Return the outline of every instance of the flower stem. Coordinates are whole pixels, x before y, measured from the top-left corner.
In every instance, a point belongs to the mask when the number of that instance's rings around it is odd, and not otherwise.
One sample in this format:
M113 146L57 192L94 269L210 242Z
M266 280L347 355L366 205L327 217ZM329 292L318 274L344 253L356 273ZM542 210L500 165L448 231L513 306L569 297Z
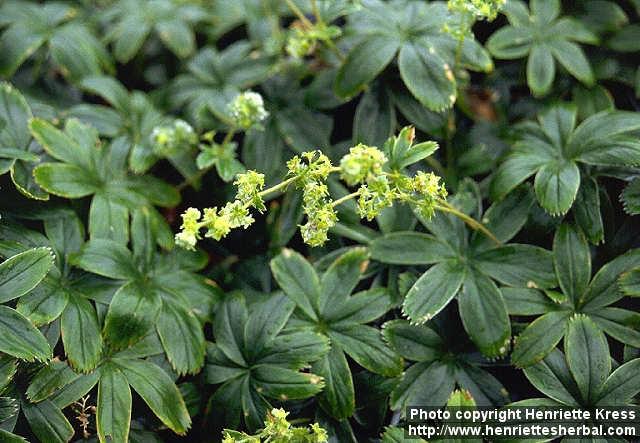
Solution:
M258 193L259 197L264 197L272 193L274 193L280 190L285 188L290 184L296 181L302 177L300 176L294 176L287 179L278 184L264 190Z
M481 232L492 240L497 246L501 246L502 242L485 226L481 223L464 213L455 208L444 200L439 200L439 204L435 205L435 209L444 212L450 213L464 221L468 225L473 229Z
M308 29L313 28L313 25L304 14L292 0L285 0L288 6L291 10L296 16L303 24L305 27L310 28Z
M336 207L341 204L351 199L358 197L360 194L360 190L354 192L344 196L332 202L332 207Z

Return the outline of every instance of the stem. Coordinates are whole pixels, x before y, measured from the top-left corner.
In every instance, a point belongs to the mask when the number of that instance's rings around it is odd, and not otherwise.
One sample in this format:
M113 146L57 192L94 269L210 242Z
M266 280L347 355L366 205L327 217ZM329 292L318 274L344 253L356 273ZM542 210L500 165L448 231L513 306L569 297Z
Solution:
M195 182L200 179L215 166L215 163L210 166L205 168L198 171L192 176L186 179L181 183L177 187L178 192L183 191L186 187L191 185ZM221 144L223 146L229 143L232 139L237 129L232 127L228 133L225 136Z
M464 213L458 210L452 206L447 202L443 200L438 200L441 202L435 206L435 209L439 210L443 212L447 212L452 214L461 219L468 225L473 229L481 232L491 239L497 246L501 246L502 242L498 239L495 236L492 232L481 223Z
M358 197L360 194L360 190L354 192L344 196L332 202L332 207L336 207L341 204L351 199Z
M308 29L313 28L313 25L307 18L304 14L292 0L285 0L288 6L291 10L296 16L303 24L305 27L310 28Z
M456 131L454 106L449 109L445 131L446 133L446 162L447 180L454 184L458 181L455 176L454 163L453 137ZM456 49L454 65L452 70L454 77L461 62L462 50L464 39L459 39Z
M311 0L312 10L315 17L317 23L324 25L324 23L323 19L320 14L317 2L317 0Z
M287 179L278 184L264 190L257 194L261 197L265 197L265 196L278 191L282 189L287 187L290 184L296 181L302 177L300 176L294 176Z

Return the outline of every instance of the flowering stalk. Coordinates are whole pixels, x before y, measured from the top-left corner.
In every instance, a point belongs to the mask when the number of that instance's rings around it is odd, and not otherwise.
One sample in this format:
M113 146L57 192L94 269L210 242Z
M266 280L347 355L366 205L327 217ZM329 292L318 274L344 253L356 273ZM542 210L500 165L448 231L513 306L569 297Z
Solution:
M263 199L268 195L285 190L291 185L303 191L302 205L307 221L300 228L303 240L311 246L322 246L328 239L328 231L336 225L338 218L335 208L348 200L357 199L357 207L360 217L371 220L396 201L410 204L422 217L431 218L436 210L450 213L460 218L473 228L479 230L499 244L498 239L480 223L446 203L447 192L439 176L421 171L411 177L404 171L404 167L426 157L438 147L431 143L413 144L414 133L412 128L404 128L398 137L392 137L385 145L386 153L377 148L360 144L351 148L349 153L342 158L339 166L332 165L328 157L320 151L306 152L287 161L288 178L272 187L264 189L264 175L255 171L238 174L234 183L238 190L234 201L226 203L222 208L205 208L202 213L197 209L189 208L183 215L182 230L176 236L176 242L183 247L193 250L204 229L204 236L218 240L226 236L234 228L251 226L254 220L249 210L254 209L261 213L267 210ZM341 179L349 186L358 188L353 192L334 201L330 196L327 183L329 175L338 172Z

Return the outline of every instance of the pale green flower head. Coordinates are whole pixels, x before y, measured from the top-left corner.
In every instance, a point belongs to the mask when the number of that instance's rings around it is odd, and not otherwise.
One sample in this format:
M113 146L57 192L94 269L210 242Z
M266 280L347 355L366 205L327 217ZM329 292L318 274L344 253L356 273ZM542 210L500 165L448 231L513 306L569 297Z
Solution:
M368 180L381 174L385 163L387 162L387 158L382 151L375 147L366 146L362 143L350 149L350 153L343 157L340 163L341 177L348 185L353 185L366 182Z
M260 94L250 90L239 94L229 105L229 110L233 119L233 123L238 127L245 130L255 126L260 127L260 123L266 119L269 115L264 106L264 100Z

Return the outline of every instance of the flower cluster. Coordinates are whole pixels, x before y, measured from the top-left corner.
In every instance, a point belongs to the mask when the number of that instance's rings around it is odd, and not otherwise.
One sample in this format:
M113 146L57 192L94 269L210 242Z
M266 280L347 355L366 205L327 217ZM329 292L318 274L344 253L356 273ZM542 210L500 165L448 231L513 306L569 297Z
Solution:
M236 431L224 430L223 443L258 443L265 442L288 443L323 443L328 441L328 435L326 431L316 423L311 424L308 428L302 427L293 427L287 420L288 413L282 409L278 408L273 408L267 415L264 429L256 435L250 435Z
M350 186L363 183L369 179L377 176L381 174L383 165L388 161L383 152L376 148L360 144L351 148L349 153L343 157L340 163L341 178Z
M260 123L266 119L269 115L264 106L264 102L262 96L258 93L251 91L246 91L236 96L234 100L229 105L229 111L233 120L233 124L237 127L246 130L252 127L261 128Z
M328 232L336 223L338 218L331 199L326 181L329 175L334 169L329 158L319 151L303 153L301 157L295 156L287 163L290 176L298 177L296 187L303 189L303 211L307 217L307 223L300 226L301 234L305 243L314 246L320 246L328 240Z
M265 190L264 175L254 171L238 174L234 183L237 187L236 199L221 208L207 208L202 215L197 209L190 208L183 216L182 231L176 235L176 242L183 247L193 248L200 237L200 229L206 229L205 236L218 240L226 236L233 229L241 226L246 228L255 221L248 211L253 208L261 212L267 211L262 197L268 194L285 189L291 184L302 191L302 207L307 222L299 227L304 242L312 246L322 246L328 239L328 232L338 221L336 206L352 198L357 198L357 206L360 217L372 221L383 209L392 206L397 201L409 204L415 208L421 216L429 219L448 194L438 175L421 171L412 176L406 173L404 167L428 155L434 149L424 150L426 144L413 145L414 133L412 128L404 128L399 137L392 137L385 145L386 153L377 148L360 144L354 147L341 159L339 167L333 165L328 157L318 150L296 155L287 162L288 173L285 181ZM334 201L330 195L327 179L335 171L348 186L358 186L356 191ZM395 163L388 161L389 156L396 159Z
M227 203L221 208L214 207L204 209L203 214L196 208L188 208L182 216L183 221L180 232L176 234L175 239L177 245L190 250L194 249L197 242L201 238L200 229L206 229L205 237L219 240L227 236L232 229L240 227L247 228L255 221L249 212L250 208L254 208L260 212L264 212L266 208L262 199L260 192L264 186L264 175L252 170L242 174L238 174L234 183L238 188L235 200Z
M476 20L487 20L491 21L495 19L502 8L505 4L507 0L448 0L448 9L457 18L457 22L453 21L445 24L443 31L453 36L458 40L462 40L469 35L470 30Z
M155 153L164 156L172 155L198 144L198 137L192 126L183 120L177 118L171 126L159 126L154 128L150 136L153 147Z
M295 22L288 36L285 49L288 54L295 58L302 58L312 53L317 45L318 41L323 41L331 44L332 40L338 38L341 34L340 28L336 26L327 26L323 23L318 23L310 27L304 25L298 22Z

